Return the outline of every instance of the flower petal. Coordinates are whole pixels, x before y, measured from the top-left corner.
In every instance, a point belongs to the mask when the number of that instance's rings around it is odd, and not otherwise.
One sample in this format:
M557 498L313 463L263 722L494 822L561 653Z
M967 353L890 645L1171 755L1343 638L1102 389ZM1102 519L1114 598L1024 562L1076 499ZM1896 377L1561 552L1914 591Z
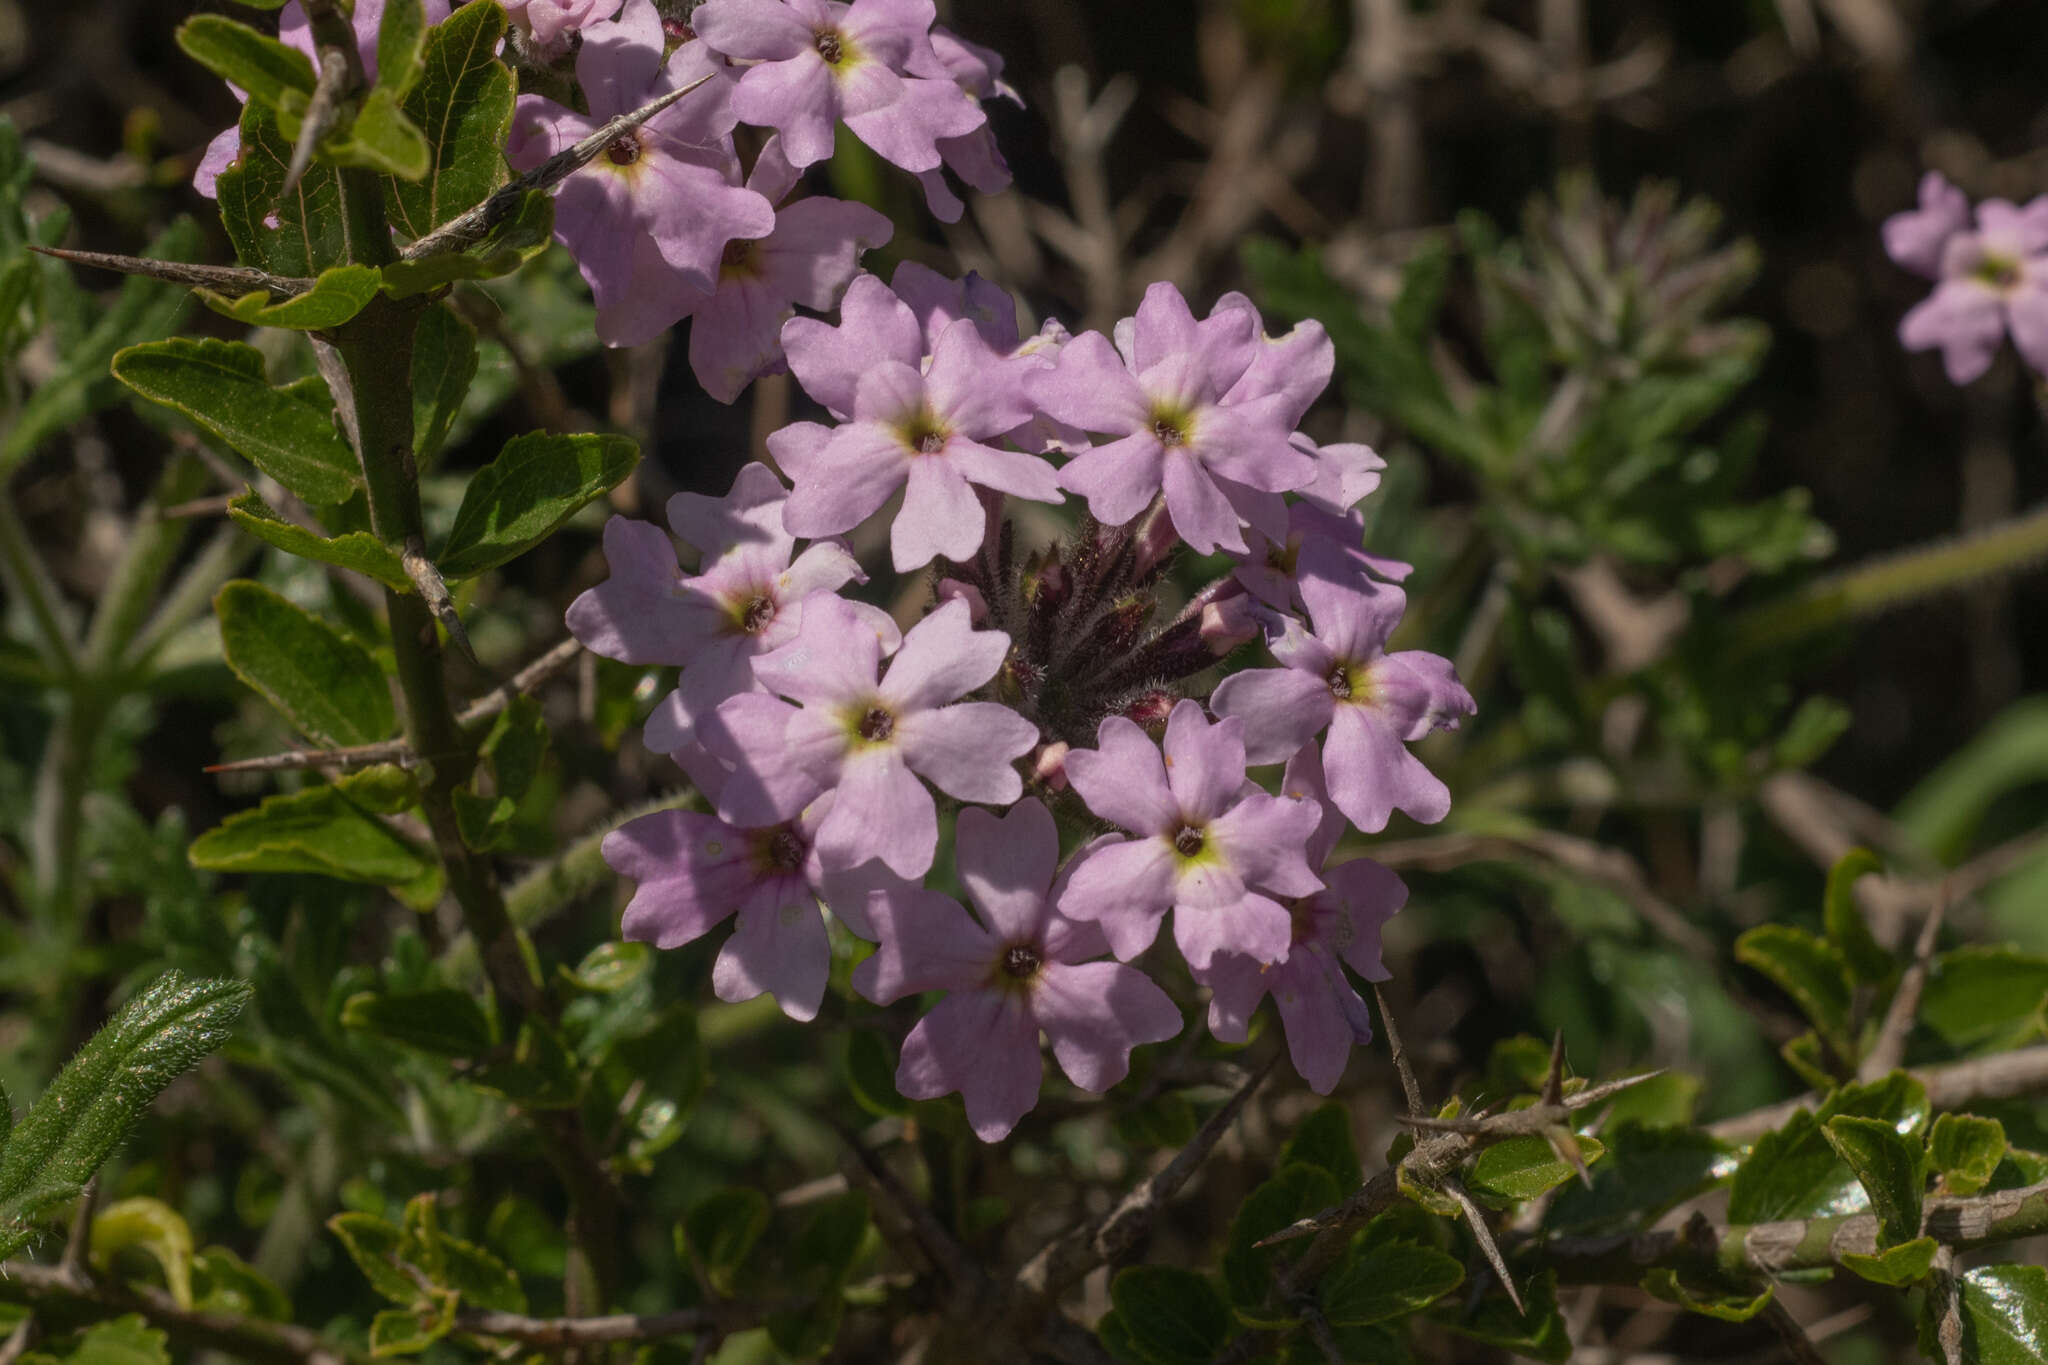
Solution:
M1075 965L1046 963L1030 992L1030 1009L1052 1045L1055 1058L1076 1087L1092 1092L1106 1091L1126 1076L1133 1046L1169 1039L1180 1032L1184 1021L1169 996L1139 970L1119 963L1100 962Z

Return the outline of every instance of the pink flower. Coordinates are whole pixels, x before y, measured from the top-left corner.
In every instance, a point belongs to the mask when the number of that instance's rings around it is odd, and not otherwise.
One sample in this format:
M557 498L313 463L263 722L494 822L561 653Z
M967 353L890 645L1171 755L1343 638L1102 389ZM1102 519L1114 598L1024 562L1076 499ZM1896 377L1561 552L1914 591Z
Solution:
M818 802L799 819L756 829L741 829L704 813L664 810L628 821L605 836L601 852L614 872L639 883L623 915L622 936L668 949L694 941L733 916L737 926L719 952L713 971L714 989L719 999L734 1003L770 992L792 1019L814 1019L830 973L830 946L818 902L823 899L857 936L874 937L865 912L870 894L886 902L873 877L854 882L826 877L815 848L815 833L830 803Z
M626 663L682 665L680 685L649 717L646 742L658 752L675 753L693 742L697 720L733 694L757 690L752 664L759 655L796 639L803 600L815 592L829 594L850 581L866 581L856 562L838 543L815 543L793 558L796 541L783 530L781 512L787 492L767 466L752 462L741 470L729 495L721 500L683 492L670 500L669 518L678 535L705 551L701 573L682 575L669 536L653 524L614 516L604 530L604 547L612 577L575 599L566 616L571 633L594 653ZM871 626L878 619L894 632L884 615L869 608Z
M932 69L920 65L916 74L951 79L977 106L992 98L1004 98L1021 108L1023 99L1001 77L1003 58L993 50L971 42L940 26L930 33L930 49L937 62ZM1010 186L1012 177L992 128L986 123L963 135L938 139L936 144L944 165L969 186L985 194L995 194ZM937 168L917 173L928 207L941 222L956 222L965 208Z
M1898 336L1908 350L1941 349L1947 376L1957 385L1971 382L1985 374L2008 332L2027 365L2048 376L2048 194L2019 207L2002 200L1986 200L1976 207L1975 229L1960 227L1942 240L1935 291L1902 318ZM1954 201L1938 194L1935 207L1907 217L1918 219L1899 234L1911 262L1920 263L1937 226Z
M978 808L962 811L955 834L959 874L980 919L946 896L921 890L871 901L869 911L882 946L853 973L856 990L881 1004L931 989L951 992L913 1028L904 1043L895 1083L905 1097L928 1100L958 1090L976 1135L986 1142L1005 1137L1036 1102L1042 1077L1041 1030L1067 1076L1084 1091L1103 1092L1124 1078L1133 1046L1170 1039L1183 1024L1171 999L1139 971L1119 963L1092 961L1108 948L1096 926L1070 920L1054 909L1058 835L1052 818L1037 800L1025 800L1000 819Z
M240 152L239 126L235 124L213 137L194 172L193 188L204 197L217 198L216 184L219 174L233 164ZM352 25L367 78L374 80L377 73L377 42L386 0L358 0L352 14ZM317 62L317 52L309 20L299 0L288 0L279 13L279 40ZM425 22L432 26L446 20L450 13L450 0L423 0ZM239 102L246 103L247 93L231 83L229 87Z
M730 404L753 379L787 370L779 335L798 304L821 311L834 307L857 272L859 254L888 240L894 227L885 216L862 204L813 195L778 208L773 229L765 238L732 240L723 251L715 291L693 307L689 351L693 371L707 393ZM771 137L756 161L746 188L779 205L801 178L783 154L779 138Z
M748 64L734 97L740 120L780 131L790 163L800 168L828 159L833 150L833 125L839 121L885 159L911 172L933 170L942 163L937 139L963 136L986 122L980 107L952 81L908 74L912 64L927 70L934 63L929 34L936 15L932 0L856 0L852 5L821 0L706 0L690 16L694 30L714 51Z
M1031 418L1021 379L1036 362L996 355L971 319L954 320L940 334L926 363L921 329L911 308L873 277L862 276L848 289L837 328L812 319L793 319L782 334L791 367L809 394L849 420L836 429L796 422L771 436L768 447L795 484L784 520L793 533L812 537L849 531L872 515L899 488L905 489L902 506L891 527L892 560L899 573L913 570L938 557L965 563L983 544L987 517L974 485L1036 501L1057 502L1061 497L1057 473L1043 458L987 444Z
M1399 583L1412 572L1412 565L1363 551L1364 515L1351 505L1376 490L1384 461L1363 444L1339 443L1319 447L1297 431L1291 439L1295 447L1317 460L1317 478L1285 511L1286 537L1276 542L1256 525L1246 529L1247 550L1233 574L1253 595L1279 611L1291 611L1300 603L1296 582L1303 548L1311 542L1324 541L1339 551L1348 571Z
M765 238L775 229L775 211L765 196L739 184L739 163L731 145L730 71L700 42L686 42L665 60L662 23L650 0L628 0L618 19L585 28L575 67L590 110L586 116L534 94L520 97L507 157L515 169L532 169L617 115L631 111L655 96L709 75L711 81L614 143L563 182L556 195L555 236L569 249L594 294L599 337L609 345L641 345L677 323L715 291L729 242Z
M1243 718L1246 750L1252 764L1286 761L1328 727L1323 761L1329 771L1335 805L1363 831L1381 830L1397 807L1426 824L1441 820L1449 810L1449 790L1404 746L1438 728L1452 728L1476 707L1445 658L1419 651L1384 653L1384 644L1406 608L1402 590L1348 571L1327 542L1305 548L1298 585L1314 627L1313 634L1292 622L1272 649L1284 668L1241 671L1222 680L1211 701L1218 714Z
M1131 720L1114 716L1101 722L1096 750L1073 750L1065 756L1064 775L1092 812L1136 836L1095 846L1078 859L1058 908L1071 918L1099 922L1118 958L1128 961L1150 946L1168 909L1175 910L1175 941L1191 967L1206 967L1221 950L1242 953L1263 962L1281 962L1287 955L1291 932L1289 913L1266 894L1307 895L1323 885L1304 862L1305 843L1315 827L1317 811L1307 802L1271 796L1245 781L1244 723L1234 717L1211 725L1193 700L1181 700L1168 716L1162 753Z
M1936 171L1925 172L1918 189L1918 208L1889 216L1880 229L1888 255L1903 267L1930 278L1940 278L1945 247L1950 238L1967 227L1970 219L1968 197Z
M920 776L958 800L1008 804L1022 793L1021 779L1012 764L1039 740L1036 727L1008 707L992 702L955 702L994 677L1010 643L1002 632L972 630L965 602L947 602L905 634L885 676L881 675L884 638L869 618L841 599L821 595L806 602L797 639L754 660L754 676L778 697L749 692L726 700L700 729L707 747L734 768L718 797L719 815L737 825L758 825L789 819L826 791L837 798L818 831L818 847L827 869L848 869L877 857L901 877L921 878L931 867L937 840L936 807Z
M1098 333L1082 334L1060 348L1055 367L1026 376L1026 392L1051 418L1110 439L1077 456L1060 472L1063 485L1087 498L1092 513L1105 524L1120 525L1136 517L1162 490L1174 530L1200 554L1220 546L1242 554L1247 547L1239 528L1245 518L1270 513L1270 503L1253 504L1243 493L1276 493L1307 486L1316 475L1315 462L1289 444L1291 398L1282 388L1240 403L1225 398L1260 356L1256 315L1247 308L1222 308L1198 323L1173 285L1151 285L1135 318L1119 325L1117 345ZM1285 535L1284 525L1271 525L1268 534Z
M1381 960L1381 926L1406 903L1407 888L1393 872L1365 857L1331 865L1326 863L1344 829L1344 818L1328 800L1320 759L1312 747L1303 749L1287 767L1281 791L1317 805L1322 817L1308 845L1308 863L1321 870L1326 888L1291 903L1292 939L1286 960L1271 966L1242 955L1220 954L1195 978L1212 989L1209 1026L1218 1040L1245 1042L1252 1013L1267 994L1274 996L1294 1067L1317 1093L1329 1094L1341 1077L1353 1047L1371 1042L1370 1011L1343 971L1346 963L1365 980L1380 981L1390 977Z
M568 35L609 17L618 10L618 0L501 0L510 20L528 34L539 48L556 56L565 48Z

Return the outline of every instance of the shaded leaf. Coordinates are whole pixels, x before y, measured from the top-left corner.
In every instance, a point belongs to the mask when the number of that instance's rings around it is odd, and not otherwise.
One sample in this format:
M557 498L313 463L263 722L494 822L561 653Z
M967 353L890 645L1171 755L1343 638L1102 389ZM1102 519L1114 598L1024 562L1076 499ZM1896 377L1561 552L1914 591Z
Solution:
M1732 1148L1699 1129L1677 1126L1649 1126L1626 1120L1606 1128L1608 1156L1593 1172L1593 1186L1565 1188L1551 1207L1544 1224L1550 1230L1584 1232L1614 1229L1648 1219L1727 1180L1739 1164Z
M271 1321L291 1321L292 1314L289 1299L276 1284L225 1247L211 1246L198 1251L194 1261L194 1282L196 1306L204 1311L229 1313Z
M471 479L444 547L436 561L443 574L451 579L477 574L510 560L544 539L585 504L614 487L631 473L638 459L637 445L625 437L587 434L563 435L533 433L510 440L499 456Z
M283 518L251 491L229 503L228 517L263 541L291 554L358 572L395 591L410 592L412 588L399 557L372 534L355 530L328 539Z
M1961 1196L1975 1195L1988 1185L2008 1150L2008 1142L2002 1125L1998 1119L1950 1113L1937 1118L1929 1131L1927 1152L1930 1165L1941 1177L1948 1192Z
M415 455L422 466L432 461L445 442L477 372L478 354L474 329L444 305L427 309L420 317L415 335L412 365Z
M298 116L303 114L316 86L316 74L312 63L303 53L236 20L215 14L199 14L187 20L177 31L175 39L188 56L247 94L250 102Z
M313 289L275 303L267 290L257 290L232 299L203 287L194 291L213 311L249 325L312 331L338 327L359 313L375 296L381 283L378 271L363 265L344 265L325 270L316 277Z
M769 1224L771 1211L767 1196L755 1188L727 1187L705 1196L694 1205L677 1227L679 1253L694 1258L718 1293L729 1296L734 1292L735 1276Z
M1892 1121L1845 1115L1829 1119L1824 1135L1839 1156L1855 1171L1868 1196L1879 1221L1878 1246L1882 1250L1919 1237L1925 1178L1924 1152L1921 1144L1900 1134Z
M360 471L353 452L335 430L329 412L289 390L274 388L268 383L261 353L246 345L209 339L174 339L126 348L112 358L113 374L141 396L180 412L226 443L295 494L316 506L344 502L360 485Z
M1901 1134L1918 1133L1928 1113L1925 1087L1902 1072L1875 1083L1843 1087L1825 1100L1818 1115L1800 1109L1783 1127L1758 1139L1734 1176L1730 1191L1729 1220L1738 1224L1861 1212L1869 1201L1853 1170L1833 1151L1822 1125L1841 1114L1888 1120Z
M110 1271L116 1254L133 1247L148 1253L161 1268L169 1294L181 1309L193 1307L192 1271L195 1253L190 1229L181 1213L156 1198L132 1197L112 1203L95 1214L89 1229L88 1252L91 1264L102 1273Z
M1824 901L1824 920L1828 938L1841 952L1857 981L1873 983L1885 980L1896 970L1896 963L1873 937L1853 893L1862 876L1883 872L1883 860L1866 848L1853 848L1836 861L1828 873Z
M1829 943L1799 929L1781 925L1764 925L1748 930L1736 941L1736 959L1764 974L1794 999L1838 1057L1852 1057L1853 1040L1849 1036L1851 985L1849 966L1842 953Z
M465 993L450 988L390 993L358 992L344 1003L340 1018L346 1028L372 1033L417 1049L451 1057L478 1057L495 1044L494 1030L479 1004Z
M1658 1268L1649 1272L1642 1283L1643 1289L1652 1296L1697 1314L1731 1322L1746 1322L1764 1310L1773 1298L1773 1287L1767 1286L1753 1294L1749 1288L1718 1290L1689 1287L1681 1281L1676 1272L1667 1268Z
M1335 1204L1343 1195L1332 1175L1320 1167L1295 1164L1281 1167L1272 1178L1251 1191L1233 1220L1222 1262L1223 1281L1231 1303L1240 1318L1253 1326L1288 1326L1295 1320L1291 1312L1264 1307L1274 1267L1283 1258L1290 1260L1299 1250L1283 1244L1265 1249L1253 1244L1304 1217Z
M429 153L427 169L418 181L390 181L387 201L394 226L415 239L478 203L508 178L502 151L508 137L517 87L512 71L497 57L507 23L503 9L492 4L460 6L449 19L427 31L421 76L403 98L403 113L423 132Z
M873 1029L856 1028L848 1031L846 1072L849 1087L858 1103L869 1112L881 1117L899 1116L908 1112L910 1103L898 1093L894 1078L896 1065L887 1042Z
M1560 1362L1569 1359L1573 1348L1557 1304L1555 1271L1545 1271L1528 1278L1520 1288L1526 1307L1519 1312L1503 1292L1490 1293L1466 1311L1445 1307L1432 1313L1431 1319L1467 1337L1541 1361Z
M214 599L224 654L230 669L311 739L342 747L366 744L389 738L396 725L396 713L385 676L366 650L317 617L254 581L238 580L223 587Z
M1919 1281L1931 1268L1939 1245L1932 1237L1920 1237L1891 1247L1875 1255L1844 1252L1839 1258L1842 1265L1863 1279L1891 1287L1903 1287Z
M1487 1147L1475 1158L1465 1177L1466 1187L1481 1200L1497 1207L1535 1198L1578 1175L1573 1166L1560 1158L1547 1138L1534 1134L1513 1137ZM1602 1143L1588 1136L1576 1135L1583 1159L1591 1167L1606 1152Z
M244 106L240 122L240 156L220 174L215 187L223 224L241 262L285 276L308 277L350 262L349 224L341 169L316 159L289 194L284 190L294 142L267 107L253 101Z
M1224 1343L1230 1331L1230 1312L1209 1278L1189 1270L1164 1266L1133 1266L1118 1272L1111 1286L1111 1301L1130 1341L1145 1358L1159 1365L1207 1365Z
M1350 1253L1322 1280L1318 1292L1323 1315L1333 1325L1363 1325L1418 1312L1463 1282L1463 1268L1456 1259L1436 1249L1404 1242L1383 1242Z
M321 145L321 155L333 164L370 169L410 182L424 178L431 166L431 150L421 129L403 112L397 92L381 86L368 92L346 133L328 139Z
M187 855L195 867L228 872L311 872L351 882L390 886L409 904L431 907L438 899L442 873L438 859L379 819L363 802L351 798L352 778L267 800L253 810L238 812L194 840Z
M1299 1163L1317 1167L1329 1172L1341 1190L1353 1190L1362 1183L1362 1173L1353 1138L1349 1111L1341 1103L1329 1102L1319 1106L1302 1121L1281 1151L1276 1166Z
M2008 947L1968 946L1935 957L1923 989L1918 1019L1956 1047L2012 1046L2039 1032L2044 1001L2048 1001L2048 956L2025 953Z

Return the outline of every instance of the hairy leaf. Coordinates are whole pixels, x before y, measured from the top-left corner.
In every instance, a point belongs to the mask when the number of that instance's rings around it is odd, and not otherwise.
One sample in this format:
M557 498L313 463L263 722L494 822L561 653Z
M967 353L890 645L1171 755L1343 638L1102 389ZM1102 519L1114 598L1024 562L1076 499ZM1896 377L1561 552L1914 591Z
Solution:
M317 84L313 64L303 53L236 20L218 14L199 14L186 21L177 31L176 40L185 53L223 79L243 89L252 103L283 111L295 117L303 114Z
M448 538L435 562L449 579L475 575L510 560L540 542L588 502L617 485L631 473L638 459L637 445L627 438L606 435L530 433L510 440L496 460L475 474L466 490Z
M377 293L381 281L377 271L364 265L345 265L322 271L311 290L274 303L268 290L257 290L232 299L205 288L196 291L200 298L216 312L251 326L269 326L296 330L315 331L340 326L361 311Z
M215 598L224 655L230 668L311 739L338 746L366 745L390 737L397 720L386 677L366 650L317 617L254 581L238 580L223 587Z
M479 363L474 329L445 306L434 306L421 315L416 329L412 362L415 455L422 467L431 462L440 450L462 408Z
M256 537L288 553L351 570L397 591L410 592L413 588L398 556L370 533L358 531L327 538L286 520L251 492L229 502L228 517Z
M228 444L292 492L316 506L345 501L361 483L356 457L334 428L329 412L289 390L274 388L267 381L261 352L240 343L180 338L129 347L112 357L113 374L142 397L176 410Z
M1457 1287L1465 1276L1458 1260L1434 1248L1403 1242L1384 1242L1348 1254L1322 1281L1318 1289L1323 1316L1333 1325L1365 1325L1419 1311Z
M427 31L423 73L403 99L403 112L424 134L429 151L428 168L419 180L390 182L388 200L392 222L401 231L416 239L480 202L509 176L501 153L509 133L517 87L514 75L496 56L507 26L503 9L492 4L459 7L449 19Z
M255 809L236 813L192 842L188 855L194 866L228 872L310 872L353 882L390 886L406 903L431 907L438 899L442 874L439 860L375 816L374 805L353 795L361 774L299 793L269 797Z
M1878 1246L1882 1250L1919 1237L1925 1180L1924 1150L1919 1142L1901 1135L1892 1121L1844 1115L1829 1119L1824 1130L1827 1141L1856 1174L1868 1196L1879 1222Z

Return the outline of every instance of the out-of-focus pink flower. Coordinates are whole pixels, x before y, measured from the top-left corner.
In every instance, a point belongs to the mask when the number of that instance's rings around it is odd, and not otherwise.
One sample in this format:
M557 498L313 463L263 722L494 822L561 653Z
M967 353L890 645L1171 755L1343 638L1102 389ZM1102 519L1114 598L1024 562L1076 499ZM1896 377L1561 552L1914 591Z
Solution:
M2003 200L1985 200L1976 207L1974 227L1959 226L1941 237L1935 290L1902 319L1898 336L1908 350L1940 349L1947 375L1957 385L1971 382L1985 374L2008 333L2026 365L2048 377L2048 194L2019 207ZM1947 222L1956 203L1945 187L1938 187L1928 207L1928 187L1923 185L1923 210L1892 219L1886 226L1888 248L1895 236L1901 240L1894 257L1914 269L1923 264L1940 227ZM1902 219L1911 220L1895 232L1892 227Z

